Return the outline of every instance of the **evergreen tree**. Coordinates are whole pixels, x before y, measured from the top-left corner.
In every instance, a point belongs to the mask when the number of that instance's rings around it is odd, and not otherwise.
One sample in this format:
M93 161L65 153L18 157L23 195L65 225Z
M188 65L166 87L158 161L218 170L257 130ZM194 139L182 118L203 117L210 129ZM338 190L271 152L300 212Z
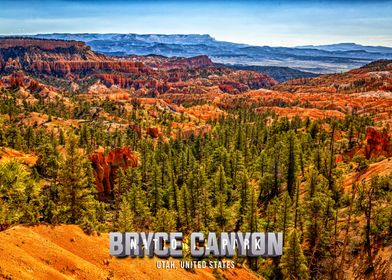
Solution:
M77 145L78 139L74 134L70 134L66 149L66 155L60 162L59 171L57 179L59 186L59 203L60 221L66 223L71 223L82 224L86 222L94 222L95 220L96 201L94 197L95 192L94 177L93 177L91 164L79 149Z
M284 247L284 252L279 265L283 273L284 279L303 280L310 279L307 266L306 264L306 260L301 248L300 239L297 229L293 229L290 233L286 244L288 245Z
M134 213L133 213L129 204L125 197L121 197L123 198L119 204L118 214L114 221L113 225L114 231L123 232L131 232L135 230L134 225Z
M312 197L309 198L305 203L305 211L307 215L306 223L306 240L309 247L308 249L309 261L309 267L310 273L313 278L317 278L322 268L320 262L323 258L331 254L328 252L332 241L331 236L333 223L335 215L334 206L335 202L332 198L332 193L328 189L328 185L326 184L320 186L316 186L316 189Z
M38 222L40 218L40 214L39 210L43 206L39 195L40 189L38 184L31 175L31 173L21 164L15 160L11 160L1 163L0 164L0 229L3 229L14 223L29 223Z
M248 176L246 172L243 172L240 177L241 177L241 182L239 190L240 192L238 205L238 219L237 219L235 231L239 231L244 223L249 210L248 211L249 204L249 200L251 195L250 192L249 184L249 180Z
M228 189L226 177L224 169L222 165L220 165L216 173L215 178L215 183L214 190L215 188L214 197L214 207L215 205L214 214L215 221L218 231L226 231L230 225L232 221L232 213L230 209L226 204L227 198L227 187Z
M125 173L125 182L129 189L126 194L126 197L129 204L131 210L134 214L134 223L136 228L144 229L149 223L150 211L148 207L148 204L146 192L142 189L141 178L138 168L129 168Z
M257 196L257 192L255 186L250 185L250 196L248 200L247 212L246 219L246 224L244 224L244 232L248 231L251 232L257 232L258 230L258 217Z
M361 184L358 188L358 195L355 203L355 207L359 214L362 214L365 218L365 225L363 230L364 240L364 250L366 255L364 269L359 273L367 275L372 274L374 279L380 279L377 276L377 272L375 268L378 264L375 263L374 243L385 239L390 241L391 237L390 236L392 220L391 216L392 210L391 204L392 200L392 176L381 177L377 176L372 178L371 182Z
M287 191L291 198L293 198L296 179L296 173L297 167L296 158L295 135L291 130L288 134L287 153Z
M114 220L117 220L118 218L119 213L120 209L120 204L123 200L129 188L129 186L127 183L124 170L122 168L118 168L115 180L113 187L113 191L114 211Z
M40 175L53 181L56 177L59 169L59 161L60 155L58 151L55 146L51 143L43 143L38 149L39 156L35 167Z
M280 197L279 214L279 222L278 220L279 227L279 231L280 229L283 233L283 240L287 239L286 238L287 229L289 228L291 222L292 216L291 212L292 208L292 201L290 197L287 192L284 192L281 198Z
M180 194L179 203L180 205L179 214L182 227L184 231L188 231L191 229L192 217L190 211L190 196L188 188L186 184L185 184L181 187Z
M150 177L149 179L151 183L150 191L149 195L151 213L155 216L160 208L161 208L162 202L162 190L161 186L160 181L161 176L159 168L157 164L154 159L151 169Z
M176 213L172 211L170 211L164 208L160 208L157 214L154 218L153 229L158 232L171 232L175 231L176 221Z

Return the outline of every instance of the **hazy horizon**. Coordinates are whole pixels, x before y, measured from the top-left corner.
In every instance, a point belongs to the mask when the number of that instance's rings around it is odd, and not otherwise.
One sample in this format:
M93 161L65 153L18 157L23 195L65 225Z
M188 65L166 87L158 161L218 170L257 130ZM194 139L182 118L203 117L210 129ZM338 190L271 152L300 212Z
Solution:
M111 34L126 35L164 35L173 36L177 35L181 36L188 35L207 35L211 37L217 41L221 41L233 43L237 43L239 42L234 42L222 40L208 34L199 34L195 33L191 34L181 33L183 34L177 33L173 33L171 34L165 33L120 33L112 32L108 33L86 32L75 33L61 32L55 32L51 33L38 33L26 34L0 34L0 36L4 37L33 36L37 35L58 34L65 34L80 35L85 34L96 35L94 34L101 35L107 35ZM392 48L392 46L380 45L372 45L360 44L356 42L345 42L335 42L324 44L314 44L300 45L292 46L270 45L258 45L245 43L238 43L242 44L253 46L259 46L280 47L295 47L318 46L328 45L351 44L355 44L364 46L377 47L388 47Z
M166 34L209 34L217 40L261 46L281 46L290 47L308 45L320 45L342 43L355 43L368 46L392 46L392 1L301 1L294 3L287 1L196 1L129 1L118 0L112 1L72 0L38 1L4 0L0 14L0 35L29 35L41 33L73 33Z

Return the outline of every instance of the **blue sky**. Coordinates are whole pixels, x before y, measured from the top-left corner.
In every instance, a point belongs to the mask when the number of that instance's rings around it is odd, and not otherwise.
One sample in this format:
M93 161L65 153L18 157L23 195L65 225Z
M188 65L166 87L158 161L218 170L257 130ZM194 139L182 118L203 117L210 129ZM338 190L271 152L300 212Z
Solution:
M246 43L255 45L290 46L344 42L353 42L368 45L379 45L392 46L392 1L229 1L154 1L86 0L82 1L68 0L36 1L0 0L0 34L7 35L62 32L79 33L129 33L190 34L209 34L219 40Z

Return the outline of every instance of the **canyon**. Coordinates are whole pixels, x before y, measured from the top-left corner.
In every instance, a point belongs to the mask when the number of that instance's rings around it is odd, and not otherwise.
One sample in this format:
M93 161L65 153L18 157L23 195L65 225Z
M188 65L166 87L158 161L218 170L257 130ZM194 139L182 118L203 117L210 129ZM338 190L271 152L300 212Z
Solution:
M71 100L71 95L92 103L114 100L121 110L130 111L134 105L146 107L148 125L128 121L103 112L102 107L94 107L83 117L70 119L54 118L40 114L32 113L29 119L24 116L19 116L21 125L34 124L56 133L61 129L69 127L80 127L82 123L101 117L110 131L134 131L137 135L149 137L153 139L185 138L208 134L212 127L206 122L210 119L218 119L225 116L225 110L250 108L260 113L269 112L291 119L295 117L312 120L330 118L342 119L350 115L371 115L373 119L384 127L390 125L392 118L392 60L380 60L342 74L326 74L315 77L294 79L279 83L267 75L247 70L237 70L213 63L208 56L203 55L187 58L152 55L108 56L94 52L84 42L22 38L0 38L0 88L19 88L15 95L20 104L50 104L61 101L65 109L76 106ZM112 191L117 168L137 167L138 157L132 152L132 148L123 146L110 151L99 150L91 152L89 157L93 165L98 193L108 196ZM367 128L364 148L357 151L367 157L390 156L388 132L381 132L375 128ZM160 124L162 114L170 115L173 120L169 131Z
M168 58L155 56L151 57L110 57L92 52L90 48L81 42L61 41L63 42L21 38L0 39L0 71L7 73L13 73L18 71L37 76L42 79L49 78L52 83L64 81L81 84L87 81L96 83L100 82L108 88L113 86L133 90L136 94L155 96L167 92L181 92L190 93L193 89L192 85L197 85L201 87L219 87L223 92L238 93L262 87L269 87L277 83L270 77L260 73L235 70L225 67L218 67L206 56L201 56L189 58Z
M304 73L296 72L306 78L310 72L321 74L326 73L347 71L359 67L376 60L392 58L392 48L366 46L350 43L315 46L314 45L291 47L259 46L222 41L218 40L207 34L175 34L171 35L161 34L105 34L87 33L81 34L59 33L51 34L37 34L29 37L49 39L71 40L82 41L89 45L95 51L109 55L120 56L133 54L142 55L156 54L154 55L189 57L201 55L207 55L212 58L213 62L242 67L247 66L254 67L261 66L268 67L272 70L278 70L283 72L282 77L288 74L294 78L284 67L288 66L293 69L306 72Z
M308 199L317 207L324 201L339 201L335 216L330 215L328 206L328 226L335 227L335 237L327 240L340 244L350 237L350 255L346 258L329 249L323 259L327 262L315 267L311 260L321 248L306 241L300 245L313 268L323 267L325 276L340 257L345 275L351 275L354 266L362 261L364 215L350 215L355 193L351 193L362 182L369 183L372 176L391 174L392 60L378 60L343 73L315 75L279 81L266 74L247 68L237 69L214 63L214 59L204 54L188 57L124 54L111 55L99 53L83 42L24 38L0 38L0 161L4 166L12 160L40 192L45 207L34 205L37 215L30 219L18 221L31 225L23 226L9 218L0 232L0 254L6 262L0 264L0 278L30 278L34 275L44 278L124 279L131 269L135 279L156 279L162 275L171 279L204 279L208 278L251 279L268 275L278 264L271 260L260 262L256 274L246 268L246 260L231 270L212 269L189 271L181 269L157 274L155 259L135 260L120 260L109 256L107 231L117 226L120 213L124 213L120 232L138 229L156 231L173 230L193 232L202 230L204 213L194 218L188 211L198 213L201 207L213 217L209 230L222 221L231 229L242 230L240 224L244 213L250 214L250 227L257 218L260 225L272 222L270 206L283 197L288 189L289 161L298 182L298 196L308 217L313 214ZM58 224L57 203L64 203L67 197L57 198L58 192L68 190L63 186L72 186L74 190L91 191L92 203L97 206L96 221L65 220L71 225ZM390 264L390 246L385 246L380 242L373 242L374 256L381 259L386 265ZM253 191L247 205L258 208L241 214L237 205L242 205L240 188ZM74 185L58 176L60 164L69 168ZM132 179L132 189L118 181L120 169L128 173L125 181ZM314 178L319 197L311 197L308 185ZM67 161L72 155L82 172L73 174L73 161ZM192 194L195 189L203 198L198 205ZM270 203L265 203L274 189L280 191ZM92 204L85 205L76 214L87 213ZM218 217L220 198L225 211ZM77 149L69 149L72 136ZM296 213L297 205L290 208L291 215ZM223 191L213 187L220 181ZM383 211L382 204L374 205L378 211ZM26 201L35 202L27 199L32 192L27 189ZM82 189L88 179L90 188ZM281 219L280 209L274 213ZM85 234L75 223L91 235Z

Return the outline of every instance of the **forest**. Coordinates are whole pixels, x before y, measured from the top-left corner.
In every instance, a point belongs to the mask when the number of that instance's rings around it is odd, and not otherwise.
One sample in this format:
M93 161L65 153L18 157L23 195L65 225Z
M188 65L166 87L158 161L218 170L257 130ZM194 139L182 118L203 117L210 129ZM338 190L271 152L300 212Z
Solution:
M354 263L353 273L355 278L386 279L387 263L380 258L379 251L392 243L392 175L375 176L366 180L355 179L350 187L344 186L344 176L352 171L360 174L375 160L356 155L350 162L337 161L337 155L346 154L364 141L367 127L375 125L372 116L352 114L342 119L332 118L319 119L278 117L274 112L258 113L251 109L241 108L227 109L221 118L207 120L212 128L210 132L200 136L159 138L140 135L131 129L109 131L100 120L88 119L79 127L72 126L49 132L39 125L21 125L17 116L31 112L46 114L51 118L79 118L92 105L73 96L76 106L71 110L64 110L60 101L45 105L18 104L15 98L3 97L13 96L16 89L1 89L0 110L0 146L37 155L38 160L32 167L15 160L0 162L0 229L4 230L15 224L79 224L87 233L117 231L182 231L185 236L196 231L207 233L231 231L254 232L284 232L284 255L278 258L235 258L235 263L248 266L258 274L268 279L343 279L344 271ZM113 190L105 199L98 197L92 165L87 155L100 146L106 151L128 145L139 159L137 167L118 170ZM146 107L134 102L130 111L124 110L114 100L103 100L98 104L104 111L133 123L144 123ZM184 117L175 116L159 110L159 126L169 130L175 118L184 121Z

